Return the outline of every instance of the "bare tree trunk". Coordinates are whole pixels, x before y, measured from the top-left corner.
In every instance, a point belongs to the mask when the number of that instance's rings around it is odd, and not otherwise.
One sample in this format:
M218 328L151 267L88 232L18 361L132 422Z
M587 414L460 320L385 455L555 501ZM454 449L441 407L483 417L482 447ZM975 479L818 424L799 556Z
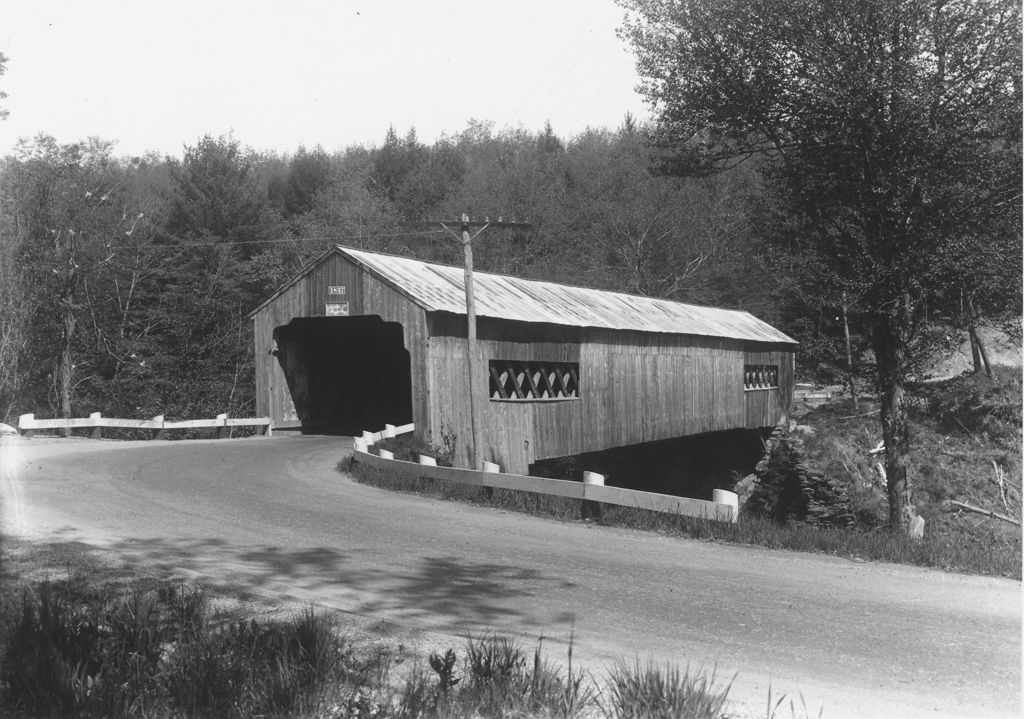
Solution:
M972 357L974 364L974 373L976 374L983 368L988 376L992 375L991 367L988 362L987 354L977 332L977 326L978 314L975 310L971 297L969 296L967 302L967 307L969 314L969 334L972 351Z
M910 299L904 296L899 298L896 308L875 318L873 340L877 363L883 440L885 448L885 464L889 510L889 523L892 528L907 532L915 513L910 482L907 471L909 448L909 428L905 396L905 379L907 372L907 353L910 331Z
M65 260L67 266L60 302L63 326L61 355L59 361L56 381L61 417L66 419L72 416L72 391L74 379L73 345L77 323L75 312L75 301L77 277L76 249L75 236L69 231L66 237L67 244L65 248L60 245L61 238L59 233L57 239L57 255ZM67 426L64 431L65 436L70 437L73 431Z
M982 370L981 358L978 346L977 337L972 324L969 328L969 338L971 349L973 365L973 372L976 374Z
M72 415L72 388L74 380L73 345L75 331L77 323L74 311L74 289L73 285L74 271L71 270L62 300L63 314L63 327L62 348L58 371L58 389L61 417L69 419ZM72 432L70 427L66 427L64 433L66 437L70 437Z
M975 325L972 323L969 330L972 348L972 354L974 358L974 372L977 373L983 368L987 376L991 377L992 373L991 367L988 361L987 354L979 335L977 333Z
M842 312L846 350L849 388L852 400L852 405L854 412L858 411L858 399L856 390L853 363L853 359L850 334L848 320L848 307L846 301L844 292L844 299L842 305Z

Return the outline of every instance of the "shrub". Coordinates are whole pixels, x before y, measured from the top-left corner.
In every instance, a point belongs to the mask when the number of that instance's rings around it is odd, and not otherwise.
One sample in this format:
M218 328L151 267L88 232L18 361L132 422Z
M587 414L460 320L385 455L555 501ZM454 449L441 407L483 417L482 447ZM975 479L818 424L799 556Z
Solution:
M938 420L941 426L948 431L957 431L961 429L977 434L983 434L993 439L1017 438L1021 430L1022 379L1019 371L1012 371L998 367L992 378L982 374L966 374L941 382L916 384L911 388L916 401L918 417Z
M208 615L202 592L168 584L152 590L106 595L72 585L45 584L24 594L21 614L3 651L4 689L1 706L9 712L30 716L125 716L170 715L236 717L316 713L339 691L350 657L327 617L308 610L292 622L264 625L254 620L219 621Z
M395 459L417 463L419 455L429 456L435 458L437 465L451 467L454 455L454 438L449 442L446 435L442 435L443 447L434 446L415 438L411 433L383 440L374 445L378 448L383 448L393 452Z
M826 476L821 472L810 470L805 464L801 453L796 444L786 435L779 433L771 437L768 455L757 467L758 480L744 508L746 512L767 517L779 523L795 521L817 526L852 526L856 520L848 496L842 485Z
M570 640L568 668L565 672L541 658L542 639L538 641L531 663L517 642L487 633L479 637L467 637L460 678L456 670L458 658L454 650L431 655L430 666L434 673L432 678L421 669L412 672L394 699L378 704L378 716L403 717L558 717L574 719L591 711L596 704L596 692L591 684L585 683L584 673L574 667L572 661L572 644Z
M608 679L608 692L607 703L602 707L606 716L618 719L674 719L681 716L690 719L718 719L725 716L724 709L731 683L723 688L715 686L716 677L713 672L710 678L702 671L692 672L688 666L681 674L677 665L670 664L663 667L657 667L652 663L642 664L638 661L631 665L619 660L615 665Z

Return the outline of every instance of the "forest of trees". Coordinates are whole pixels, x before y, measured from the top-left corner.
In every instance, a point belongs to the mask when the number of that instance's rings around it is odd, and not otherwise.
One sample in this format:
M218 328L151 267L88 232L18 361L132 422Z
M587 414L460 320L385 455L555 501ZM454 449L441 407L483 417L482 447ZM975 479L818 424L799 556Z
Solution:
M98 410L109 416L199 417L225 411L239 417L254 411L250 310L332 243L459 265L462 250L443 230L424 230L420 221L471 217L529 221L531 230L488 230L475 242L476 265L482 270L744 309L773 322L832 341L836 330L825 308L806 308L774 278L759 214L767 212L763 187L753 163L712 178L693 180L653 174L646 130L627 117L618 130L593 130L565 140L548 127L539 132L501 130L481 121L429 145L389 128L380 147L352 147L335 153L301 147L287 156L250 151L232 137L203 137L177 157L120 157L111 143L93 139L65 146L44 135L24 142L2 162L0 259L0 419L8 420L23 412L72 417Z

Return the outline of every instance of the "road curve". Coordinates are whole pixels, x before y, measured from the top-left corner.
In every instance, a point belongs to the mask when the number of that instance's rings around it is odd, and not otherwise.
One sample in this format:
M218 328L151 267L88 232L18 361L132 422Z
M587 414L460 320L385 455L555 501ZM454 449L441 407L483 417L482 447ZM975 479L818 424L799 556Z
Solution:
M914 717L1019 716L1021 708L1021 584L1016 581L958 575L916 568L669 538L655 534L547 520L360 486L335 468L349 450L340 438L287 437L270 439L130 442L42 439L16 440L0 445L5 532L32 539L82 541L133 562L267 597L313 602L339 610L360 626L375 626L391 636L418 637L434 650L458 645L466 633L492 629L531 641L544 634L551 659L559 660L571 634L577 658L597 674L617 656L715 666L720 677L736 676L730 696L739 716L764 716L768 689L797 699L797 715L815 715L822 704L825 717Z

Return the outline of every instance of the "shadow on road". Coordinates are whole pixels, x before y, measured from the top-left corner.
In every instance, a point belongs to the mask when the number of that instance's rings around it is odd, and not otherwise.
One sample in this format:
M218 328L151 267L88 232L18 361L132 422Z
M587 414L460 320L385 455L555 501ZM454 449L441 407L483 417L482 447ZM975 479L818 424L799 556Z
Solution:
M345 551L328 547L288 549L272 546L235 546L219 539L192 541L165 539L129 539L99 549L74 541L32 546L35 557L50 561L55 571L67 570L71 554L85 560L84 566L104 565L104 580L120 586L137 574L196 582L208 588L247 600L264 601L275 596L321 602L352 613L394 620L421 620L438 630L459 634L471 626L501 624L510 620L526 627L571 621L571 614L556 617L532 615L530 597L554 588L571 589L574 584L540 570L495 563L482 563L452 556L424 556L381 567L359 549Z
M557 580L536 570L489 563L478 563L454 557L423 557L411 568L400 570L393 575L392 592L383 586L374 599L364 602L359 611L371 614L400 610L407 615L419 617L450 617L461 621L480 621L488 623L501 618L529 619L529 603L521 600L531 594L531 588ZM453 622L453 629L458 629L458 622Z

